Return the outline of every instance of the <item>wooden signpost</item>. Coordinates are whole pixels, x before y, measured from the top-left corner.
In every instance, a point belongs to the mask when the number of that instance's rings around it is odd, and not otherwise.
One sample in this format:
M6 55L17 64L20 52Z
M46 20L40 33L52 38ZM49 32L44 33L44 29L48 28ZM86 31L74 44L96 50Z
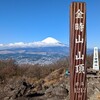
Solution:
M70 100L87 100L87 94L86 77L86 72L87 74L86 70L87 70L85 61L86 59L86 4L82 2L74 2L71 4L70 11Z

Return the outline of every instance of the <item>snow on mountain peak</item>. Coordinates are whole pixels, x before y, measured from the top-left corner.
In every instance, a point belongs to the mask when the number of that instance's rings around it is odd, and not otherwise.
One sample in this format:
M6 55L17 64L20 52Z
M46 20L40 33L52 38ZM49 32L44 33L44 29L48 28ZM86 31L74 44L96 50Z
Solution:
M49 37L41 41L44 43L51 44L56 44L61 43L59 41L51 37Z
M24 43L24 42L11 43L7 44L0 44L0 49L5 48L16 48L21 47L19 48L24 47L47 47L51 46L49 47L56 46L66 46L57 40L51 37L49 37L41 41L35 42Z

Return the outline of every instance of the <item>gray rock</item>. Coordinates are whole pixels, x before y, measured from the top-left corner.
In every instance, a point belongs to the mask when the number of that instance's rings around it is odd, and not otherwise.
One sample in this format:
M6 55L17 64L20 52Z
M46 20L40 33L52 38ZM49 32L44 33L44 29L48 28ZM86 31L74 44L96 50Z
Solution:
M60 86L53 87L51 86L50 88L45 91L45 97L49 98L46 100L65 100L63 99L67 98L68 94L69 96L69 91L67 89Z
M5 97L4 100L9 100L10 98L9 97Z

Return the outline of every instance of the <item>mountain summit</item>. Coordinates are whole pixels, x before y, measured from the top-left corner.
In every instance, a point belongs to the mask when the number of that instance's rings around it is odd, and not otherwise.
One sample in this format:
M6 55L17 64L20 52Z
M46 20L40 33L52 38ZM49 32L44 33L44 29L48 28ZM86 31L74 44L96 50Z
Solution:
M52 44L50 43L54 44L58 43L56 44L61 43L59 41L51 37L49 37L41 41L48 44Z
M30 47L34 48L35 47L49 47L50 45L50 47L54 46L52 47L57 46L66 46L64 44L55 39L51 37L47 37L47 38L41 41L33 42L26 43L22 42L13 43L5 44L0 44L0 49L7 48L5 49L10 48L17 48Z

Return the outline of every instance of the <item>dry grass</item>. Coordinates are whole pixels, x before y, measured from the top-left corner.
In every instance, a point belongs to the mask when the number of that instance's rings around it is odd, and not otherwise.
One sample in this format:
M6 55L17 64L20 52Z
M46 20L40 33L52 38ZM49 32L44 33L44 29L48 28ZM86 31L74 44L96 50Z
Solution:
M18 77L24 77L22 76L32 79L32 78L36 79L40 79L43 78L47 76L51 73L57 69L62 68L66 69L65 70L70 68L69 63L69 56L68 58L59 60L59 61L52 63L54 64L44 65L38 65L40 64L33 65L25 64L21 65L15 64L17 63L13 60L12 59L8 60L0 60L0 81L6 80L7 78ZM91 68L93 63L93 55L88 55L87 58L86 62L86 66L89 68ZM99 59L100 57L100 52L99 54Z
M0 60L0 81L4 81L8 78L17 77L24 77L22 76L29 78L33 78L40 79L45 77L55 70L61 68L65 68L66 70L69 66L68 58L66 59L64 59L56 62L52 64L46 65L41 65L35 64L37 65L31 65L27 64L21 65L15 64L17 63L13 60L12 59L8 60Z

